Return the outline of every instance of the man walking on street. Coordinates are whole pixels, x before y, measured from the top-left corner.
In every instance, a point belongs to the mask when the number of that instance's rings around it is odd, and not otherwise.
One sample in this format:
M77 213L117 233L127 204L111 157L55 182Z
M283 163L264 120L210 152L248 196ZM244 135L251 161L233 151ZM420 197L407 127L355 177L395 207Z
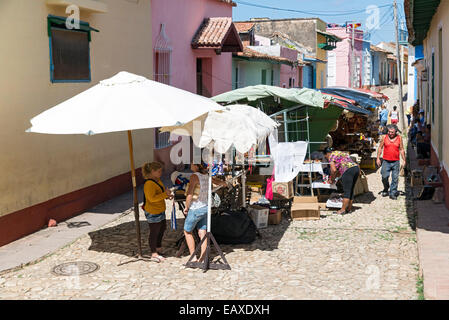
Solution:
M381 195L385 197L390 195L390 199L397 200L398 195L399 193L397 189L401 163L400 162L400 158L401 156L404 164L406 160L405 153L401 136L398 133L398 128L394 125L387 125L388 132L387 135L383 136L378 149L377 160L377 165L382 167L381 172L384 189ZM391 188L389 182L390 172L392 177ZM380 157L383 152L383 160L381 163Z

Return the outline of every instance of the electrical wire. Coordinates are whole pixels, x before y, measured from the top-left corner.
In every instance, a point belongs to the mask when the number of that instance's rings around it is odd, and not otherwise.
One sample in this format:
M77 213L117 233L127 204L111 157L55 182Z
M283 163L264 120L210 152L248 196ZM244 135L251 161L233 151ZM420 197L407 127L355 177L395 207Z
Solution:
M386 14L387 15L384 15L380 23L379 24L379 28L377 28L372 31L368 31L367 34L371 37L373 37L380 29L381 31L381 27L385 26L390 23L393 19L394 18L390 15ZM393 7L392 5L391 8Z
M313 11L305 11L293 9L289 9L269 6L251 3L244 1L235 0L237 4L266 9L274 10L279 11L290 12L301 13L309 15L328 16L344 16L356 14L364 12L366 12L366 9L360 10L345 11L345 12L341 11L341 13L331 14L330 11L325 12ZM392 5L382 5L384 6L379 6L379 8L389 7ZM332 12L337 12L333 10Z

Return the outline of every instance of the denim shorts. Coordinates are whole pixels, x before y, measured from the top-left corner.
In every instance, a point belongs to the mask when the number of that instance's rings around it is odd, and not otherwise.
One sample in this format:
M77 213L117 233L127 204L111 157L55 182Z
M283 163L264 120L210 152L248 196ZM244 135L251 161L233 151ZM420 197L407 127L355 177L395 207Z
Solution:
M151 214L145 211L145 216L149 224L150 223L158 223L165 219L166 218L165 211L159 214Z
M197 209L190 209L185 220L184 226L184 230L189 233L193 231L196 225L199 231L200 230L206 230L207 228L207 215L208 209L207 205Z

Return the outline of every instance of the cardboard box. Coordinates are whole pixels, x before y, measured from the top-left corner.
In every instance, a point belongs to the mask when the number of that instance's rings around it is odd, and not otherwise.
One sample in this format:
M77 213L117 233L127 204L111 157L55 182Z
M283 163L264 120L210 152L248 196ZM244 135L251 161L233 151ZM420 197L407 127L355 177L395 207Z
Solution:
M282 210L276 210L276 212L274 213L269 213L268 220L268 224L271 225L276 225L280 223L282 219Z
M298 197L300 196L295 196L293 200L293 203L318 203L318 197L316 196L304 196Z
M266 228L268 224L269 208L267 208L255 205L252 205L248 207L248 211L250 216L258 229L265 228Z
M275 182L275 180L272 184L272 188L273 194L274 199L290 199L294 196L293 185L293 181L291 181L287 183L279 182Z
M318 202L318 197L314 196L305 196L299 197L295 196L293 202L291 209L291 216L293 220L316 220L320 219L320 205Z
M246 190L246 197L247 201L251 204L258 202L262 196L263 195L264 195L262 191L263 189L255 187L247 187Z
M291 208L291 216L293 220L319 220L320 218L320 207L319 203L293 203L292 207Z
M423 179L422 170L418 169L412 171L411 181L411 185L412 187L421 186L423 185Z

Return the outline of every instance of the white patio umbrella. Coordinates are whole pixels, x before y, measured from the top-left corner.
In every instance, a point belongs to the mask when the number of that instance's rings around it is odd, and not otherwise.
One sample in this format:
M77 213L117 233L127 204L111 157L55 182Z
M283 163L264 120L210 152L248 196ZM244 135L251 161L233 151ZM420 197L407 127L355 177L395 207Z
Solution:
M253 146L257 146L261 143L280 125L261 111L253 107L246 105L229 105L227 110L213 111L201 116L186 124L181 126L169 126L161 128L161 132L170 132L179 135L191 135L195 144L201 148L212 146L217 153L225 154L233 145L237 151L243 154L249 151ZM209 251L211 239L217 245L211 233L212 176L212 165L210 162L209 171L208 202L207 233L205 239L207 239L207 247ZM209 266L208 253L206 253L204 269L206 270ZM195 130L198 126L194 121L199 121L201 125L201 131L197 133ZM219 251L226 263L226 261L220 250ZM197 248L201 246L202 241Z
M224 108L210 99L167 85L150 80L144 77L126 72L120 72L111 78L102 81L93 87L42 113L30 120L32 127L26 132L53 134L82 134L91 135L110 132L127 131L128 137L134 199L134 207L138 245L138 257L142 258L138 203L136 185L132 140L131 130L178 125L188 122L204 114L214 110L220 110Z

